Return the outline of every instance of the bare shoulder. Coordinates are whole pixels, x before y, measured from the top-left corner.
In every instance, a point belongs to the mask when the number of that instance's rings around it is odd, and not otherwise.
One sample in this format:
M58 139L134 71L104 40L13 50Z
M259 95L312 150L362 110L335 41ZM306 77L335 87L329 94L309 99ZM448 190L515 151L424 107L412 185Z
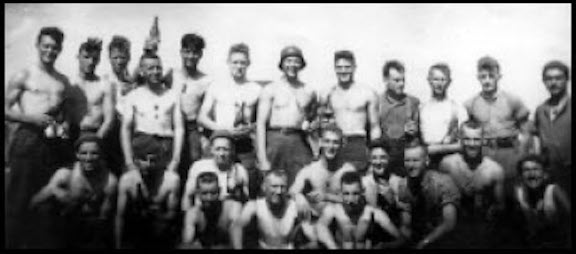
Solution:
M179 184L180 179L179 175L177 173L170 171L165 171L164 174L164 181L171 185L176 185L178 182Z
M129 189L130 188L133 186L136 180L139 176L138 177L139 172L135 170L130 170L132 171L125 172L120 178L119 185L119 189L120 191Z
M29 68L24 68L16 72L11 76L10 81L12 83L15 85L22 85L27 81L31 74L31 69Z
M494 178L504 178L504 170L502 166L498 163L492 159L488 157L484 157L483 162L485 165L484 167L488 174Z
M110 192L111 192L115 191L118 185L118 179L114 174L110 172L108 175L107 191Z
M62 183L67 182L70 178L72 174L72 170L68 168L60 168L55 172L53 176L52 181L56 183Z

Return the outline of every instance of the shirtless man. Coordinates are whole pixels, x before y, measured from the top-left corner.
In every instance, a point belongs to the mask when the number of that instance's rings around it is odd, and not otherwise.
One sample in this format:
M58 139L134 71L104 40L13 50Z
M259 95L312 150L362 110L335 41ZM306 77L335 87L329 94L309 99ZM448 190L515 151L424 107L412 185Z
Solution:
M409 209L403 210L403 223L406 223L402 227L409 228L408 237L414 241L416 249L440 247L443 248L454 247L449 233L453 231L456 225L457 219L457 207L459 206L460 194L456 186L450 176L433 170L427 169L428 159L427 151L425 147L421 145L406 147L404 156L405 166L408 176L405 181L400 182L399 195L399 200L409 205Z
M57 168L73 162L73 148L69 140L61 139L65 133L54 133L54 126L65 126L68 122L62 124L55 124L67 118L65 98L70 85L68 79L53 67L61 50L64 35L60 29L55 27L43 27L37 37L36 46L38 53L38 63L17 73L9 80L5 98L5 120L18 124L12 135L9 159L9 171L6 192L7 219L6 242L9 248L24 248L26 237L27 208L31 197L41 189L48 181Z
M458 241L462 247L479 248L484 248L491 243L486 243L496 234L486 231L488 226L494 225L496 217L500 216L504 208L504 170L500 165L482 153L483 130L480 124L468 121L462 124L460 130L461 145L463 146L462 152L446 156L440 163L438 170L449 175L451 177L461 193L461 200L459 227L454 235L463 239Z
M205 172L212 172L216 174L218 178L219 190L219 198L222 200L227 199L231 199L242 202L245 202L248 195L248 174L245 168L239 163L233 162L233 139L232 135L225 131L215 131L210 139L212 157L196 161L189 171L184 194L182 200L182 207L183 211L188 211L198 198L195 194L198 190L197 184L199 175Z
M232 223L240 215L242 208L241 203L230 199L220 200L219 196L220 192L218 176L213 172L203 172L197 178L197 182L198 190L196 195L199 197L200 202L196 204L186 211L183 228L182 243L181 248L202 249L227 249L231 247L229 237Z
M125 108L125 102L127 94L137 87L133 77L128 70L128 65L131 57L130 52L130 41L123 36L114 35L108 46L109 58L111 66L112 72L103 77L108 81L112 87L115 113L113 122L108 135L104 140L104 145L108 152L108 161L112 170L119 177L124 169L124 159L120 139L121 123Z
M162 143L155 143L135 150L135 162L139 170L130 170L124 173L120 179L118 191L118 198L114 232L115 242L115 248L173 248L179 231L177 220L180 184L179 177L175 171L165 170L160 163L158 154L164 149Z
M336 125L330 125L322 130L320 145L320 156L319 160L312 163L303 168L297 175L294 183L290 188L290 192L297 204L300 211L304 213L310 213L314 216L318 217L328 202L341 202L340 191L340 179L345 172L355 171L354 166L350 163L341 163L338 159L339 153L341 148L343 135L341 130Z
M146 82L145 86L138 87L129 94L126 99L126 110L122 120L121 139L125 160L126 166L128 170L138 170L134 163L134 158L133 154L139 149L144 149L151 146L160 145L161 149L158 152L157 156L160 169L176 173L180 159L181 151L183 143L183 119L181 109L177 99L178 95L175 91L165 87L162 82L162 66L160 58L155 55L145 55L140 58L140 63L144 76Z
M338 80L337 85L333 87L326 93L322 97L321 104L333 109L337 125L343 130L345 142L340 152L340 157L343 161L353 163L357 169L363 171L366 169L368 158L368 153L367 149L368 137L373 140L381 137L381 130L379 126L378 111L378 99L376 93L366 85L356 83L354 79L354 74L356 67L354 54L351 51L343 50L335 52L334 62L336 75ZM369 127L367 131L366 126Z
M117 184L117 179L106 166L102 158L101 139L93 134L80 137L75 143L77 161L72 168L61 168L53 175L50 181L31 201L31 207L46 211L56 209L50 212L60 215L56 220L62 220L66 225L66 232L49 232L53 234L63 234L68 247L79 248L112 248L112 239L110 235L113 223L113 215L116 198Z
M265 197L249 201L244 207L238 219L232 224L231 234L232 244L235 249L242 249L243 237L243 231L253 218L257 220L259 236L258 242L261 249L283 249L306 248L314 248L317 242L316 237L315 227L311 225L309 219L302 219L299 214L294 200L288 198L287 187L287 175L283 171L271 170L266 173L263 185L263 189ZM299 237L304 239L298 240Z
M445 155L458 152L461 148L457 138L458 127L460 123L464 122L468 117L463 107L448 97L447 91L452 82L450 67L444 63L438 63L430 66L427 79L431 89L431 98L420 105L420 127L422 142L427 143L430 156L430 168L436 168Z
M88 38L88 40L80 45L77 57L79 64L79 73L77 77L71 81L70 97L74 106L72 111L73 123L80 131L79 136L87 134L95 134L102 139L106 137L111 127L114 116L113 99L113 92L112 87L109 82L96 75L95 70L100 60L100 55L102 47L102 41L97 38Z
M342 176L341 187L342 190L340 194L343 202L330 204L323 210L322 214L317 223L318 237L320 242L326 245L327 248L332 249L340 248L347 249L354 249L396 247L403 243L403 238L386 213L366 203L362 196L363 190L359 173L355 172L347 172ZM366 238L369 233L371 238L378 235L387 234L392 235L395 241L386 243L381 242L376 246L372 246L371 242ZM334 221L336 228L335 237L332 236L329 227ZM385 232L380 231L379 234L374 233L374 226L378 226L385 230ZM341 243L340 246L336 242Z
M571 234L569 225L571 225L571 205L569 199L561 186L550 181L549 174L548 163L543 157L535 155L529 155L522 158L518 164L518 174L522 180L515 186L515 198L516 204L520 209L523 219L521 227L525 230L524 233L525 242L531 248L537 249L548 248L571 248Z
M180 101L185 123L185 128L184 145L182 151L182 160L179 174L182 180L187 179L187 175L188 170L193 163L203 157L203 152L208 142L207 138L202 134L197 118L206 90L212 82L210 78L204 73L198 70L198 64L202 57L205 44L204 40L200 35L194 34L185 34L181 39L181 46L180 53L182 60L182 67L174 72L173 77L173 89L180 94Z
M293 46L289 46L282 49L279 67L284 73L280 80L269 85L264 88L260 97L258 107L257 131L258 151L260 170L267 171L272 168L285 170L288 174L288 186L291 186L298 171L313 160L311 148L307 143L307 127L314 118L316 99L316 94L312 89L299 79L298 73L304 68L306 64L300 48Z
M383 210L390 218L394 224L401 226L407 224L401 222L407 218L401 216L403 210L407 209L408 205L399 201L399 184L406 179L397 175L390 171L389 165L390 157L388 153L389 149L389 144L383 139L371 142L369 147L370 151L370 164L366 173L362 178L362 185L365 190L364 194L367 203L376 208ZM400 229L402 233L407 234L408 229L402 226Z
M249 49L247 45L242 43L232 45L229 51L227 60L230 71L230 77L213 83L208 89L198 115L198 121L206 128L212 131L219 130L226 130L231 132L234 137L235 156L249 172L250 180L250 198L255 198L259 188L259 180L260 174L256 168L256 156L253 137L254 132L256 107L262 87L258 84L248 80L246 76L248 68L250 64Z

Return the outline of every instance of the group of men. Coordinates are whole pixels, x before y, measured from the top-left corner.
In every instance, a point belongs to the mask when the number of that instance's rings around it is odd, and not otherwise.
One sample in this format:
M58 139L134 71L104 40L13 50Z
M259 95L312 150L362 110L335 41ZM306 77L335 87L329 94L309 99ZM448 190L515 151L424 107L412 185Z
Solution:
M405 92L405 67L399 60L386 61L382 72L387 91L380 93L355 81L356 60L352 51L340 50L333 55L337 84L319 93L298 77L307 64L301 49L292 45L282 49L278 66L283 76L267 85L249 79L250 47L242 43L231 45L228 56L229 75L217 79L197 69L206 44L199 34L186 34L180 39L182 66L166 74L155 47L146 47L133 74L129 72L130 40L115 35L107 48L113 72L103 77L95 73L102 50L102 40L90 37L78 49L79 74L66 76L53 67L63 45L64 33L56 27L43 27L37 37L38 63L11 76L6 93L5 120L16 124L9 139L6 230L7 248L61 247L88 248L250 248L281 249L304 248L428 248L571 247L569 228L571 185L571 99L567 91L570 70L563 62L551 61L544 66L542 76L551 97L537 108L533 123L521 99L498 88L502 70L494 57L481 57L476 70L483 90L461 106L446 95L452 79L449 66L441 62L430 67L428 76L432 97L424 103Z

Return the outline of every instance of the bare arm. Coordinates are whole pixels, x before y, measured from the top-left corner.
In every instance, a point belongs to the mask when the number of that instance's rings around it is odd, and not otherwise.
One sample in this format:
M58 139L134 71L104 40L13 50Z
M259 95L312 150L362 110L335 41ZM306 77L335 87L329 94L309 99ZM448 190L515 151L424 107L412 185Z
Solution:
M177 173L172 173L170 174L175 174L171 178L172 183L171 184L171 189L169 194L167 198L167 212L165 218L165 219L170 220L174 219L176 217L178 209L179 209L179 199L180 181L178 176Z
M196 167L197 163L194 163L191 167L188 173L188 178L186 181L184 189L184 194L182 197L182 211L186 211L192 207L192 204L190 203L190 199L193 199L196 186L195 187L199 168Z
M53 121L53 118L45 114L34 115L26 114L17 110L13 110L12 108L21 98L22 93L25 91L25 84L29 76L29 73L26 69L17 73L9 80L8 85L5 96L5 119L9 121L34 124L43 127L47 126L49 122Z
M118 196L117 203L117 209L115 219L115 227L114 232L115 244L115 248L118 249L122 248L122 244L124 229L124 216L129 194L127 186L127 178L121 178L120 183Z
M31 199L30 206L33 209L40 204L53 197L61 201L65 202L68 194L65 187L67 184L70 174L69 170L65 169L60 169L53 175L49 183L44 187Z
M181 108L180 103L177 102L173 111L174 138L172 155L172 159L169 164L167 170L176 173L180 162L181 153L183 145L184 137L184 117Z
M213 90L216 89L211 86L208 90L207 89L206 95L199 111L198 117L198 121L206 128L212 130L217 130L222 129L215 121L210 118L209 114L210 112L213 108L216 100L213 94Z
M105 88L103 102L103 115L104 119L102 124L96 134L101 138L105 138L109 131L111 127L114 120L114 109L113 94L114 96L112 84L107 81L103 81Z
M115 202L117 201L117 181L116 177L112 176L112 181L109 186L107 186L106 194L101 209L101 216L100 214L101 219L108 219L112 215Z
M123 117L121 128L121 132L120 134L122 150L124 154L125 163L129 170L133 170L137 168L134 163L134 158L132 144L132 132L134 125L135 109L129 100L132 97L128 97L126 103L127 103Z
M189 246L193 244L196 237L195 232L196 234L198 219L197 220L198 214L198 209L192 208L188 210L187 209L185 216L182 235L182 245L187 246Z
M243 237L243 231L245 227L249 224L251 220L256 214L256 201L249 201L243 209L239 217L232 223L230 233L230 238L232 242L233 249L242 249Z
M417 244L416 248L420 249L444 236L447 233L453 230L456 224L457 218L457 211L455 205L451 203L447 203L442 209L442 217L443 215L442 221L439 225L435 227L433 231L430 233Z
M370 128L370 136L371 140L375 140L381 137L382 134L381 131L379 123L378 100L376 93L372 91L370 91L370 98L368 106L368 117Z
M258 154L258 159L260 163L260 168L262 171L266 171L270 170L270 163L267 158L266 153L266 128L270 117L272 106L273 95L269 87L266 87L261 94L259 100L257 118L257 129L256 127Z
M335 216L333 206L329 204L323 211L317 223L318 241L322 243L329 249L337 249L338 247L331 232L330 233L329 227L330 223L334 220Z
M390 242L385 243L379 247L383 248L396 248L404 244L405 240L406 240L396 227L392 222L389 217L384 211L376 209L374 209L375 217L375 222L377 223L385 230L391 235L395 238L395 240Z

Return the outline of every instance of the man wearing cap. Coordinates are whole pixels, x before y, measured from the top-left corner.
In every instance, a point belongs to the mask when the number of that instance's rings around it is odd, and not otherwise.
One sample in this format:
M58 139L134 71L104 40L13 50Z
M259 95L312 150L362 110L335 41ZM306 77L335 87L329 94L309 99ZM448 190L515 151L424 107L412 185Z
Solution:
M185 34L181 39L181 46L180 53L182 61L182 67L174 72L173 79L173 89L179 94L180 98L181 107L184 117L185 127L184 143L179 175L185 180L187 172L192 164L203 156L203 144L208 143L207 138L203 136L197 121L198 113L207 88L212 82L211 78L198 69L198 64L202 57L205 45L205 41L200 35L194 34Z
M156 55L146 54L140 58L140 63L144 76L146 82L145 86L138 87L129 94L126 99L126 110L123 116L121 135L121 139L126 165L128 170L136 170L137 168L134 162L134 153L141 149L147 149L152 146L160 146L157 155L159 169L176 172L179 164L183 140L183 118L178 101L178 96L175 91L164 86L162 79L162 66L160 58Z
M513 95L498 88L498 83L501 77L500 70L500 66L497 60L489 56L479 59L477 68L478 72L477 77L482 86L482 91L477 95L465 102L465 107L471 120L479 122L484 130L485 149L484 154L490 157L500 164L504 169L507 181L512 179L516 174L515 165L520 155L519 144L519 137L529 116L529 111L521 100L521 99Z
M400 176L405 176L406 174L403 169L404 165L404 147L411 137L417 136L419 123L419 113L418 109L420 103L419 99L404 92L405 84L405 69L404 64L397 60L390 60L385 63L383 67L383 75L387 88L383 95L379 99L379 113L382 136L390 142L390 167L391 171Z
M134 164L140 170L129 170L122 175L119 182L117 207L114 232L115 242L115 248L170 248L175 246L175 241L179 232L177 220L180 186L180 180L178 174L171 170L164 170L160 155L165 149L161 143L152 143L134 151Z
M286 170L288 177L288 186L291 185L298 171L312 160L311 148L307 143L307 135L305 131L314 117L316 98L315 92L303 82L299 80L298 74L306 65L301 49L295 46L287 46L281 52L279 67L284 74L278 81L266 86L263 90L259 100L257 125L258 154L260 165L260 170L267 171L272 168Z
M354 54L350 51L346 50L336 51L334 58L334 63L336 75L338 80L337 85L332 87L326 92L322 96L321 104L333 109L336 123L342 130L344 134L344 143L340 152L340 159L353 164L359 171L363 171L367 168L368 154L367 145L368 141L368 137L373 140L380 138L381 134L378 117L378 101L376 93L372 89L365 85L355 82L354 77L356 66Z
M189 170L184 193L182 200L182 209L186 211L199 200L195 196L197 189L197 180L198 176L205 172L213 172L218 176L219 192L220 199L225 199L230 198L239 201L244 201L248 195L248 173L241 163L237 163L233 161L234 151L233 137L228 131L215 131L210 139L211 149L212 156L195 162Z
M198 121L206 128L212 131L221 130L226 130L230 132L234 138L235 156L249 172L250 176L250 184L249 189L251 199L255 197L260 188L257 180L260 175L256 167L256 155L253 138L256 112L256 107L262 87L257 83L247 79L247 70L250 64L250 55L248 46L242 43L232 45L229 51L227 62L230 70L230 76L224 79L216 81L207 89L206 94L198 115Z

